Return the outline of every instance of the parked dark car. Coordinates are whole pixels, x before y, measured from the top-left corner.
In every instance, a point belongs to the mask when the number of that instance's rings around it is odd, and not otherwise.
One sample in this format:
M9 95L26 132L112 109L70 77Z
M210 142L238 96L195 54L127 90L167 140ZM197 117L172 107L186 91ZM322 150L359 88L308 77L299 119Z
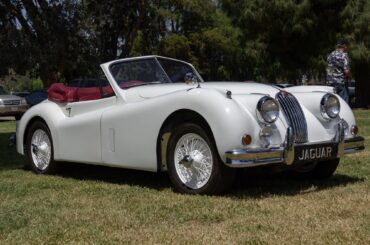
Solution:
M104 79L90 78L86 78L88 79L76 79L72 80L66 84L69 87L84 88L97 87L106 86L108 85L108 81Z
M40 103L46 99L47 99L48 95L47 88L43 88L45 89L40 89L32 91L29 95L25 97L26 101L30 108L31 107L39 103Z
M23 98L29 95L31 93L27 91L23 91L21 92L11 92L12 95L17 95L15 96L23 97Z

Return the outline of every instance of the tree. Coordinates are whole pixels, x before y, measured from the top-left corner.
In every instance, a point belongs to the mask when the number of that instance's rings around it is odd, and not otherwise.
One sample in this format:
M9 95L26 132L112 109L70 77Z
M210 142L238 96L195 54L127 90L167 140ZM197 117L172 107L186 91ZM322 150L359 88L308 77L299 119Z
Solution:
M361 107L370 107L370 98L368 94L370 90L370 19L370 2L365 0L360 0L356 1L349 1L349 2L342 14L344 20L343 23L345 31L352 42L351 41L350 56L352 60L354 78L356 79L356 106Z
M163 55L186 60L191 62L197 67L204 79L209 80L221 80L240 79L239 55L241 51L239 48L239 33L238 29L233 27L229 18L218 8L214 1L194 0L178 0L176 1L164 1L167 3L162 5L160 10L162 23L165 23L165 29L164 36L161 40L158 52Z
M7 38L4 53L11 54L24 51L22 54L23 58L18 60L9 60L11 67L20 68L18 62L22 63L24 69L29 69L36 68L45 86L49 86L50 84L59 80L62 74L66 73L66 70L70 69L70 64L77 60L76 51L81 43L79 37L77 26L79 7L78 1L68 0L64 1L52 0L36 0L32 1L24 0L4 0L0 2L0 12L3 25L7 28L2 30L2 39ZM16 33L19 37L15 39L9 39L12 33ZM2 62L4 62L5 57L2 57Z
M258 0L237 1L224 0L221 3L222 8L230 17L235 25L241 29L243 34L241 40L246 63L245 67L249 67L248 71L252 73L252 77L269 81L275 81L278 79L285 79L291 82L295 82L304 72L312 70L317 73L323 73L324 69L322 60L336 41L336 34L340 31L341 27L340 21L341 13L345 7L346 0L332 1L321 1L305 0L301 1L291 0L262 1Z

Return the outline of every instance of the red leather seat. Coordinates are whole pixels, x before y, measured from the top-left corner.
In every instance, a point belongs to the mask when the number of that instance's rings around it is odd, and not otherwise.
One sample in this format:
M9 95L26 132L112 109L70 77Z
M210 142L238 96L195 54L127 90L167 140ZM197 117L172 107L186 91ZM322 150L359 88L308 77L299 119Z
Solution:
M111 86L107 85L109 86L102 87L103 96L108 96L113 94L113 90Z
M81 101L96 100L101 99L101 93L99 88L97 87L89 87L87 88L78 88L77 91L77 96L79 101Z
M69 87L68 87L61 83L55 83L51 85L51 86L48 90L48 98L51 102L52 101L60 103L73 102L78 101L77 94L77 88Z

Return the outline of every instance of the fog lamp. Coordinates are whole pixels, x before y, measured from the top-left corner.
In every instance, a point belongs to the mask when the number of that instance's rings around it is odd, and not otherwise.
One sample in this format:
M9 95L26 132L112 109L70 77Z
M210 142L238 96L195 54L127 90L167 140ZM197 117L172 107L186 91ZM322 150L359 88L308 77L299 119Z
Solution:
M264 147L269 147L267 146L271 145L271 139L273 132L271 128L269 127L263 127L260 132L259 135L262 143Z
M346 137L349 133L350 129L348 123L344 120L342 118L342 122L345 135Z

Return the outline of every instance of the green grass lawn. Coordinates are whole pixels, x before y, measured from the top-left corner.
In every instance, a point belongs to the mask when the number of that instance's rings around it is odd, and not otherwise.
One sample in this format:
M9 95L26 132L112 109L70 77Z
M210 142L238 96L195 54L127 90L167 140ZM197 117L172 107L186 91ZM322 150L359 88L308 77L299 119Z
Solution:
M173 192L167 174L160 174L95 166L66 164L61 172L55 176L36 175L22 168L23 158L15 152L15 147L8 147L8 138L15 130L15 122L0 122L0 244L51 244L80 243L84 244L127 243L173 244L194 243L258 243L287 244L308 243L312 244L343 243L370 244L370 111L356 110L355 113L361 134L366 140L366 151L344 157L334 177L324 181L305 181L288 178L284 173L277 174L266 168L260 169L249 169L239 175L234 188L229 194L222 196L199 196L181 195Z

